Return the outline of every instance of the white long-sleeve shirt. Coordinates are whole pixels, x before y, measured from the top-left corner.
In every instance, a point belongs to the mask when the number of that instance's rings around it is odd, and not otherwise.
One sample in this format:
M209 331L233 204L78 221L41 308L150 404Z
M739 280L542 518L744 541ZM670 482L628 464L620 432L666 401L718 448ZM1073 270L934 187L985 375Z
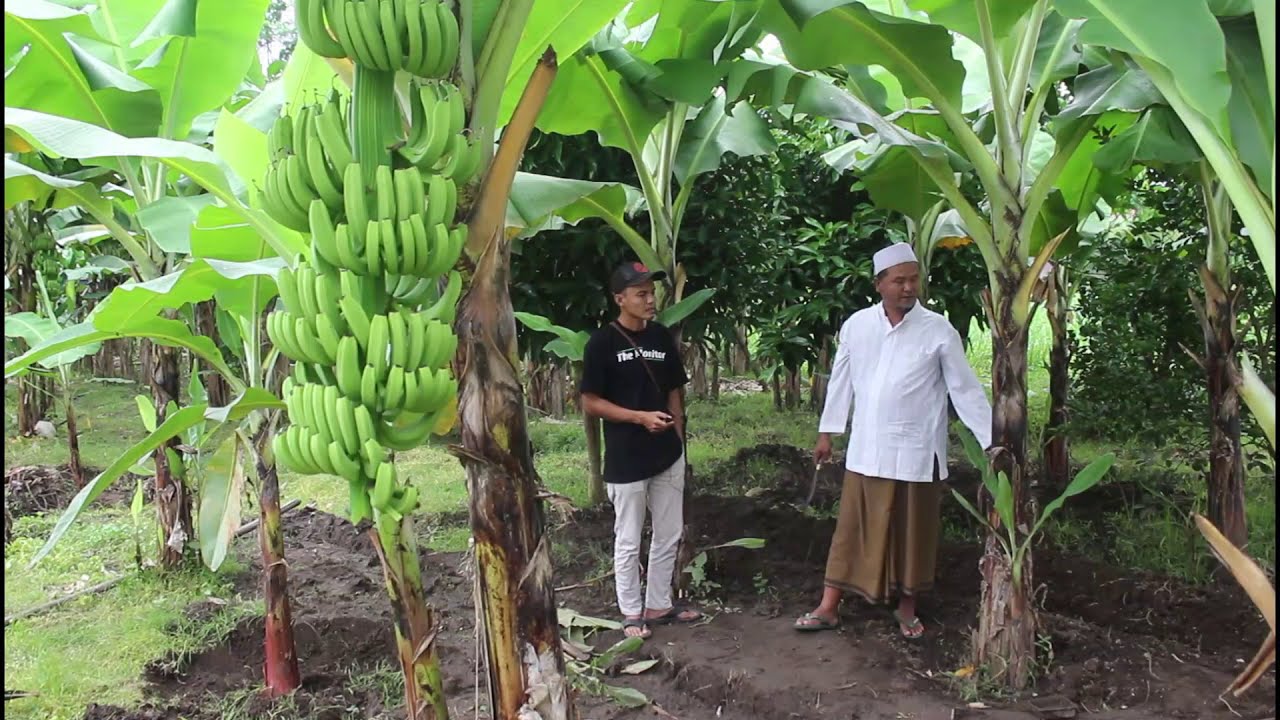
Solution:
M911 482L931 482L936 458L941 479L947 478L947 394L961 420L984 448L991 446L992 409L983 388L967 360L959 334L943 316L917 304L896 327L890 324L881 303L853 314L841 327L819 433L841 434L851 427L845 468L862 475Z

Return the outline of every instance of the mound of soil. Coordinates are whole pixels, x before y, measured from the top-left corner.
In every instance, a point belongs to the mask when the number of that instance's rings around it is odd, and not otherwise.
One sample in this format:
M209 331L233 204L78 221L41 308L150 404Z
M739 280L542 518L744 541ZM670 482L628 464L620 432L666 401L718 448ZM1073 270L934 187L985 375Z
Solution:
M11 540L11 525L16 519L38 513L62 510L79 491L69 464L55 466L37 465L12 467L4 473L5 544ZM102 504L130 503L136 486L136 476L127 473L98 497L94 502ZM82 468L86 482L98 474L99 470L87 466ZM151 488L149 480L144 491L150 497Z
M783 461L779 489L752 498L694 494L687 505L692 542L697 549L749 536L767 540L760 550L730 548L707 551L706 582L696 589L709 620L694 627L659 627L638 654L662 661L646 674L606 678L607 682L640 690L663 710L626 710L594 695L578 694L579 717L597 720L662 716L682 720L793 720L797 718L999 718L1034 719L1027 700L986 703L1000 708L968 709L961 684L947 675L965 665L980 592L977 565L981 549L970 544L941 547L936 591L921 600L921 615L929 630L923 641L907 641L899 635L887 609L851 600L842 611L842 629L817 635L795 633L790 623L817 602L833 520L795 507L797 489L807 493L813 470L803 452L772 447L755 451ZM1053 647L1053 658L1040 676L1037 691L1061 696L1094 717L1132 720L1272 717L1275 698L1274 670L1244 698L1217 699L1263 638L1265 626L1243 593L1232 584L1200 588L1044 551L1036 555L1035 576L1043 606L1041 630ZM306 509L286 519L286 545L303 687L292 700L300 718L400 718L402 710L384 707L381 693L351 679L372 668L394 667L389 608L370 541L343 519ZM217 645L186 657L163 658L148 669L150 705L138 710L91 706L84 717L94 720L213 719L231 699L242 698L249 717L266 716L271 704L251 696L261 682L262 620L245 620ZM422 553L427 592L441 614L440 656L453 715L488 717L485 678L477 676L475 622L469 568L463 554ZM584 551L556 567L561 603L587 615L616 616L611 579L598 580L598 559L611 554L612 514L608 507L582 510L554 533L556 541ZM257 562L243 577L243 592L257 594ZM594 640L602 648L621 637L613 631ZM240 551L255 555L250 538Z

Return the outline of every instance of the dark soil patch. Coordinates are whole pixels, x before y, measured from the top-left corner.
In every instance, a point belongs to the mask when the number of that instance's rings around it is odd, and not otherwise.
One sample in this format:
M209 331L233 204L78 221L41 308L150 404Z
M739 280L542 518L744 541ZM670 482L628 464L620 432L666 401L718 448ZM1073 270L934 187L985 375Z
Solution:
M39 513L61 511L79 491L68 464L55 466L37 465L13 467L6 471L4 480L5 544L11 540L12 524L19 518ZM136 476L127 473L95 499L96 504L127 504L131 501L136 488ZM87 482L101 471L85 465L82 469ZM149 479L144 490L150 496L151 489Z
M744 537L765 538L761 550L725 549L708 552L707 583L696 589L710 621L695 627L661 627L638 654L663 660L646 674L607 679L641 691L678 720L791 720L795 718L948 718L953 717L1029 719L1026 702L983 700L1002 709L965 710L964 688L945 674L964 666L979 594L976 545L949 545L941 548L936 592L922 600L921 614L930 631L922 642L902 640L886 610L856 601L845 604L840 631L810 635L791 630L791 621L816 603L834 519L795 508L796 489L809 490L799 454L777 448L763 451L789 463L780 478L792 485L753 498L694 494L688 506L693 542L698 549ZM1138 720L1241 717L1256 720L1274 715L1274 670L1244 698L1221 702L1217 696L1262 640L1265 627L1244 594L1231 584L1200 588L1044 551L1036 555L1036 583L1044 585L1042 627L1055 653L1037 688L1042 693L1059 693L1096 717ZM350 678L394 662L388 607L378 565L366 537L341 518L304 509L286 519L290 584L304 686L291 701L297 718L399 718L398 696L386 708L382 693ZM265 717L271 704L250 697L261 681L261 620L246 620L214 647L184 658L168 658L149 669L152 703L139 711L91 706L85 716L94 720L218 719L232 698L246 698L240 717ZM484 680L475 676L474 608L463 554L422 553L428 591L442 615L441 658L454 717L487 716ZM556 541L580 551L556 567L558 586L578 586L599 573L598 558L610 555L613 516L608 508L584 510L554 532ZM616 615L610 578L560 592L561 604L602 618ZM659 717L652 709L628 711L595 696L579 695L580 717L601 720ZM257 563L242 577L243 592L257 594ZM612 631L593 640L605 648L620 636ZM253 554L253 543L246 540L241 552Z

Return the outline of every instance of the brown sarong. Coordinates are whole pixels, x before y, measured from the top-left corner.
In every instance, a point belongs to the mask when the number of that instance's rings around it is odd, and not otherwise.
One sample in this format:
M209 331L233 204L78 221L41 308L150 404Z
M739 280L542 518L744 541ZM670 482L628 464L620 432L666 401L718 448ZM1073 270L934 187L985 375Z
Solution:
M856 593L871 603L885 603L895 594L914 595L933 588L940 521L941 482L932 482L905 482L865 476L846 470L840 501L838 521L832 540L825 575L825 584L843 591Z

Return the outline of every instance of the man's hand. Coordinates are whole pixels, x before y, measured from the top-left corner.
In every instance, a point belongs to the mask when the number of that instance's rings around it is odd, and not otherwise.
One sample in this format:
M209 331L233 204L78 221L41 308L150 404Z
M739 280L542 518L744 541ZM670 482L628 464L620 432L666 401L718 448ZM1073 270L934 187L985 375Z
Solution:
M646 412L638 412L636 416L636 423L645 427L645 429L651 433L658 433L663 432L673 427L674 423L673 417L666 412L660 411L650 411Z
M814 459L816 464L821 465L831 460L832 448L830 435L825 433L820 433L814 451Z

